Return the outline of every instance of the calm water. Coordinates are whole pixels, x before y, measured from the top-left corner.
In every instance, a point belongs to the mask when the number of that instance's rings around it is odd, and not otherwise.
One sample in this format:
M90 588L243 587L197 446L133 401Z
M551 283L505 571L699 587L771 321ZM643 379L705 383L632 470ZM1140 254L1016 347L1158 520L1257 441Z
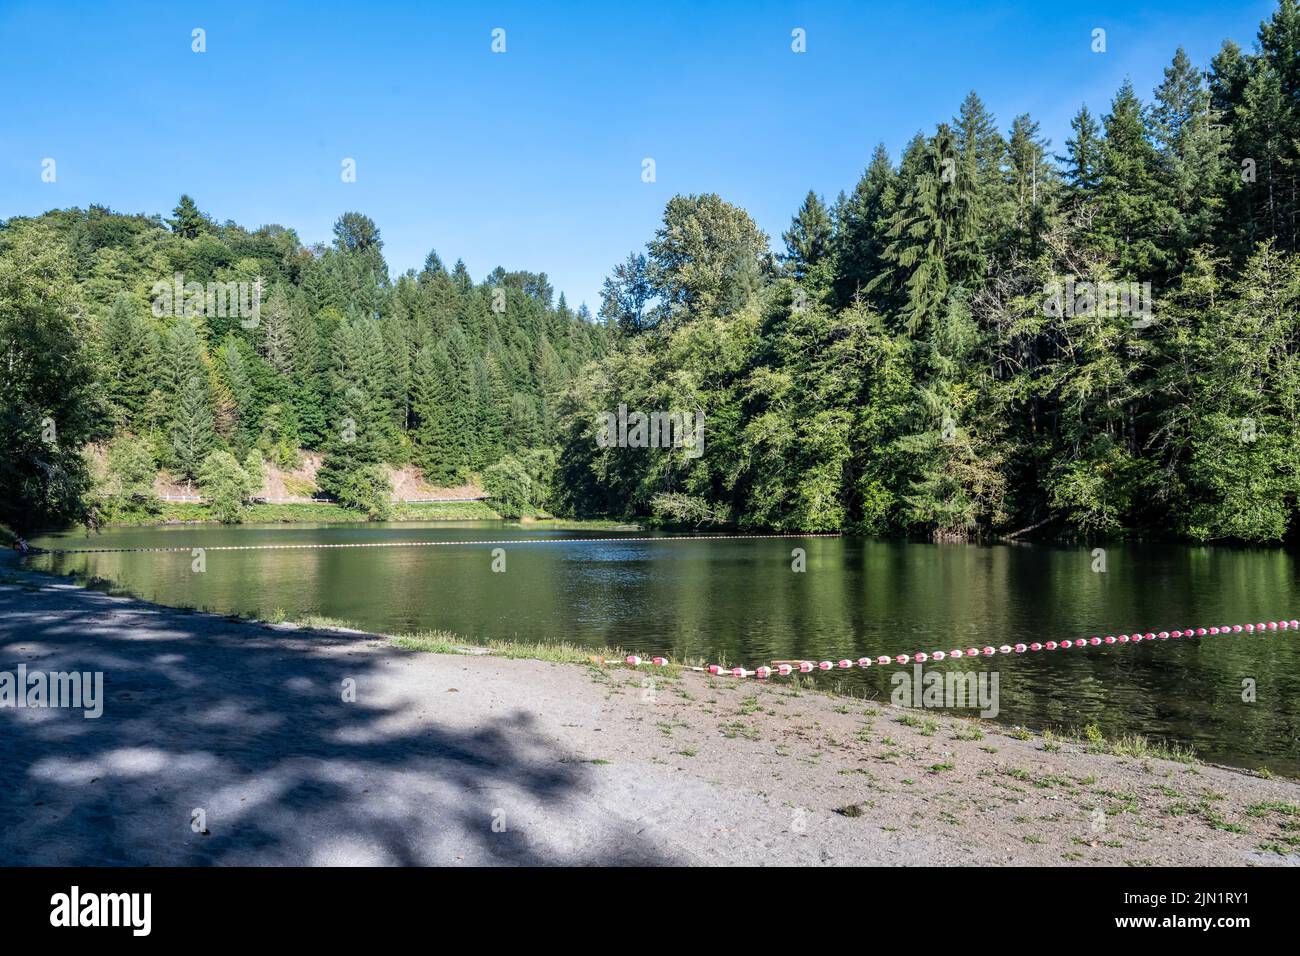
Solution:
M1107 573L1093 573L1089 549L1025 545L938 545L853 538L581 543L569 539L620 533L494 521L427 524L309 525L228 528L201 526L108 530L89 539L81 531L35 541L45 547L147 547L349 542L547 539L551 544L506 545L506 573L492 573L492 544L476 543L430 548L207 552L205 573L192 573L189 552L44 556L37 560L50 570L106 578L149 600L231 613L329 616L388 633L438 628L475 638L556 640L755 665L774 658L830 659L1166 629L1300 617L1300 565L1289 550L1117 545L1107 549ZM1132 731L1192 745L1206 759L1300 775L1300 635L1215 637L927 665L938 668L996 668L1000 676L1000 720L1041 728L1098 723L1108 735ZM838 675L888 698L892 667ZM791 572L791 548L807 551L807 572ZM1256 681L1256 703L1242 702L1242 681Z

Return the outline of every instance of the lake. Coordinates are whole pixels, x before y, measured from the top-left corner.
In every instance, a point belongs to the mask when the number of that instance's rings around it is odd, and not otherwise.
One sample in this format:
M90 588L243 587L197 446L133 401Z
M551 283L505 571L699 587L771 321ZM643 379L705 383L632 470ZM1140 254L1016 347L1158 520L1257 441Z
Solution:
M49 548L181 547L183 552L46 555L35 558L37 568L110 580L132 594L158 603L263 617L321 615L390 634L440 628L473 639L546 640L754 666L773 659L804 658L822 660L1166 630L1300 617L1300 566L1291 550L1161 545L1108 545L1103 573L1089 548L1028 544L933 544L854 537L729 540L625 540L649 534L546 523L468 522L250 526L183 525L47 535L32 543ZM928 664L927 669L994 669L999 673L1000 722L1066 730L1095 722L1107 736L1136 733L1193 746L1203 759L1300 776L1300 633L1278 631L1265 636L1206 637ZM206 571L192 572L189 547L449 541L445 546L205 552ZM832 674L883 700L890 696L892 665ZM792 571L793 548L806 551L806 571ZM504 547L505 572L492 571L494 547ZM1243 701L1243 682L1253 682L1255 700ZM623 539L588 543L573 539L593 537Z

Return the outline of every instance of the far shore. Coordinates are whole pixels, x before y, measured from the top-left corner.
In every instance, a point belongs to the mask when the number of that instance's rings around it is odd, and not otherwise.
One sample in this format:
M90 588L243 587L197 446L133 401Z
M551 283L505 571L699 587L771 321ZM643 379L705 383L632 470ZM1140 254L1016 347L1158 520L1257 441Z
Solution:
M1083 739L1078 740L826 693L785 680L743 681L676 668L641 671L564 644L475 646L450 634L395 638L327 626L261 623L164 607L23 570L9 554L0 561L0 670L100 672L104 674L103 716L86 720L78 711L0 708L0 756L11 784L0 803L0 864L543 864L634 863L806 864L1263 865L1300 863L1300 783Z

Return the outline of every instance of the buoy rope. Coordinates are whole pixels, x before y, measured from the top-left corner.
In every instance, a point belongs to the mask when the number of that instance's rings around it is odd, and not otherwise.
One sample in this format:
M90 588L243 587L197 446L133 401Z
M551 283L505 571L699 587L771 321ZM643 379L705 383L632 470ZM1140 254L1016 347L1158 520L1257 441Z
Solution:
M196 550L211 551L240 551L412 547L492 545L573 544L599 543L779 539L816 538L841 538L839 533L807 533L802 534L698 535L622 536L586 538L532 538L485 540L365 542L191 546L120 548L31 548L28 554L169 553L191 553Z
M832 661L775 661L752 669L711 664L704 666L680 665L689 670L736 677L765 679L774 675L787 676L791 674L877 666L917 664L948 659L988 657L1004 654L1065 650L1106 645L1129 645L1147 641L1161 641L1186 637L1300 630L1300 620L1291 620L1181 629L1100 637L1083 638L1074 640L1038 642L943 651L924 652ZM668 658L660 656L644 659L636 655L628 655L623 661L634 668L646 663L663 667L672 663Z

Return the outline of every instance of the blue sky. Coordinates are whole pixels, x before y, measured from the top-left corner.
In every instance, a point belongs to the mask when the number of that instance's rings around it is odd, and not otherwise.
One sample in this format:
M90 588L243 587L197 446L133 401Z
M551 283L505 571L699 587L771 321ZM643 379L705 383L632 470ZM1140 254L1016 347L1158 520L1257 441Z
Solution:
M477 280L497 265L545 272L575 307L584 300L596 311L600 284L612 265L650 238L671 195L712 191L747 209L776 244L809 187L830 198L854 185L877 141L895 156L913 134L953 115L968 90L976 89L1005 128L1022 111L1034 115L1058 151L1081 102L1101 113L1126 75L1147 98L1179 44L1204 68L1226 36L1252 50L1259 21L1273 14L1273 0L1058 3L1052 0L976 3L530 3L59 3L0 0L0 79L7 94L0 116L0 218L98 202L124 212L168 213L184 191L219 221L293 226L305 242L327 240L341 211L360 210L378 222L393 275L420 265L431 247L449 264L460 256ZM206 29L207 53L191 53L191 29ZM1091 30L1107 30L1107 53L1090 52ZM505 28L507 53L491 53L491 30ZM807 53L791 52L791 30L806 30ZM344 157L356 159L357 182L340 181ZM45 156L57 161L57 182L40 181ZM641 182L642 159L656 161L657 182Z

